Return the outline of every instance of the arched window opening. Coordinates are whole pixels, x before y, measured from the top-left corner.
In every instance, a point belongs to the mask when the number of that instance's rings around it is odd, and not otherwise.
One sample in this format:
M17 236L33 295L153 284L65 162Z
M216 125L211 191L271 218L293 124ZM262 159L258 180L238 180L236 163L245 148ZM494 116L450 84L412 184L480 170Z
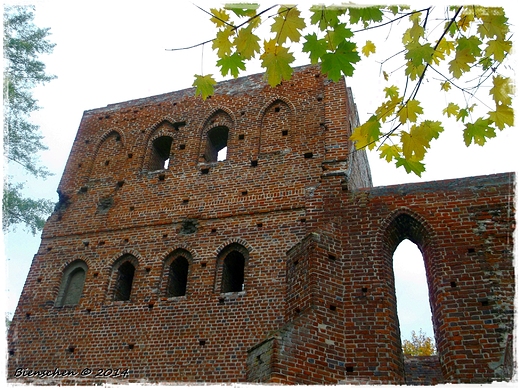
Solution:
M86 275L87 265L82 261L77 261L69 266L63 276L62 284L61 284L56 305L59 307L62 306L73 306L78 304L82 294Z
M398 246L393 255L393 264L397 305L397 309L402 343L406 340L412 341L412 331L418 336L421 331L428 337L435 341L432 320L432 314L429 299L429 294L424 263L423 256L417 245L405 238Z
M134 265L127 261L119 266L117 273L117 279L115 284L114 295L114 301L126 301L130 299L135 270Z
M225 258L223 262L222 276L221 291L222 293L243 291L244 287L244 277L245 259L242 253L235 251L231 251Z
M182 256L180 256L171 262L169 269L168 281L167 290L167 297L173 297L184 296L186 293L187 282L189 263L187 259Z
M207 136L207 141L205 150L204 155L206 161L209 162L224 161L227 157L227 148L229 129L224 126L218 126L208 131Z
M166 136L161 136L154 140L152 144L152 149L149 166L149 170L153 171L154 170L168 169L170 158L171 149L172 143L172 137Z

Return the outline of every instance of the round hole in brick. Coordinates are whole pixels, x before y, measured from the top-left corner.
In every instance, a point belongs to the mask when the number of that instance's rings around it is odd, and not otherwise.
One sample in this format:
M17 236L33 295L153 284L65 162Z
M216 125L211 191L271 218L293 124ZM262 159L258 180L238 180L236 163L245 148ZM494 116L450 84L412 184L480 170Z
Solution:
M453 288L457 287L457 283L455 281L451 281L453 282L450 282L450 286Z
M201 346L205 346L206 342L206 340L204 339L199 339L199 345Z
M367 287L363 287L362 290L363 293L365 293L369 290L368 289Z

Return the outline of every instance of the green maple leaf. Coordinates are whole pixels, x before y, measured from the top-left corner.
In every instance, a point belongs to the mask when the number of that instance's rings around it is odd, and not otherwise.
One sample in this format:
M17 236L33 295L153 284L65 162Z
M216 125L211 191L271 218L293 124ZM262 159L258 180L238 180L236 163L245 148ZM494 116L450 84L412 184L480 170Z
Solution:
M381 126L380 122L375 115L373 115L362 125L354 129L350 138L355 144L357 149L361 149L367 147L371 150L375 147L376 143L379 138L381 134L380 130Z
M281 6L277 15L274 19L274 21L271 27L271 32L276 33L278 42L283 44L288 39L294 42L299 42L301 35L300 30L303 30L306 26L305 20L300 17L300 11L295 7L288 8L284 6Z
M339 45L345 41L353 36L351 29L347 28L346 23L341 23L334 26L333 29L329 30L326 35L329 45L329 49L332 51L339 47Z
M312 13L310 20L312 25L317 25L321 31L325 31L329 26L336 26L339 22L339 17L346 13L346 8L338 6L327 6L321 5L319 6L313 6L309 9Z
M383 19L383 13L378 5L371 7L349 7L348 10L349 10L350 22L351 24L355 24L362 20L365 29L372 22L381 22Z
M401 150L397 145L391 145L385 144L380 147L380 158L384 158L387 162L391 162L393 160L391 159L396 159L400 158L400 154Z
M418 42L414 42L406 45L406 49L408 50L405 54L405 58L411 61L416 68L424 63L430 63L434 52L434 50L432 46L428 44L419 44Z
M459 120L463 122L465 121L466 117L470 116L469 115L469 113L468 109L460 109L456 117L457 121Z
M357 63L361 59L357 51L355 43L349 41L345 41L332 53L327 53L322 56L322 72L326 74L332 81L337 81L342 77L342 73L347 76L352 76L355 68L354 68L353 64Z
M262 65L266 70L264 76L270 86L275 86L280 84L282 80L290 80L293 71L290 65L295 59L293 55L288 50L288 48L278 45L274 39L269 41L264 41L264 53L259 57L262 61Z
M230 40L230 36L235 32L230 26L224 29L217 32L216 37L213 41L212 46L213 50L217 50L217 55L219 58L230 54L232 50L233 45Z
M465 37L462 37L456 40L457 44L456 51L462 51L467 50L472 56L477 57L481 56L481 51L480 46L482 42L478 37L474 36L470 36L469 38Z
M195 96L201 95L202 99L204 100L209 96L213 95L214 91L214 85L216 85L216 82L212 76L212 74L204 75L195 75L195 79L192 85L194 87L196 87Z
M499 129L503 130L507 124L507 126L514 126L514 111L512 107L505 105L501 104L497 106L495 111L488 112L490 118L492 122L494 122Z
M318 39L317 35L314 32L313 34L309 34L305 36L305 43L303 44L302 51L308 53L310 58L311 64L315 64L319 62L322 57L327 51L327 41L324 39Z
M421 106L419 101L412 99L407 102L403 106L398 113L399 119L402 125L408 121L412 122L416 122L418 115L423 113L423 110Z
M384 88L385 94L386 97L390 98L399 96L399 89L397 86L393 85L392 86Z
M225 77L229 72L233 77L237 78L240 71L239 69L244 70L246 69L244 60L239 53L235 53L230 56L225 56L217 61L217 65L221 67L221 74Z
M405 169L407 173L413 172L418 176L420 177L423 171L424 173L425 169L425 168L424 164L418 161L410 160L408 160L404 158L398 158L396 163L396 167L398 167L403 166Z
M487 138L492 138L496 136L494 129L490 126L492 121L489 119L478 118L475 123L468 123L463 133L464 139L466 146L469 146L472 142L481 146L485 144Z
M512 100L512 96L514 89L510 78L507 77L505 78L499 75L493 77L493 86L489 92L496 104L502 103L507 105L511 104Z
M250 59L254 57L256 53L260 53L261 48L259 42L260 38L252 32L253 27L250 25L247 27L239 30L236 38L234 42L236 49L241 55L246 60Z

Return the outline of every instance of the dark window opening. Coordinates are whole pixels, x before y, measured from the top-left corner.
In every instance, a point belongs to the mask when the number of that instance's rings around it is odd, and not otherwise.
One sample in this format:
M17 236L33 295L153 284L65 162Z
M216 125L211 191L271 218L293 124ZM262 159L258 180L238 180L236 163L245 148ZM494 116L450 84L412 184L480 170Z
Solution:
M152 146L152 152L149 165L149 170L154 170L167 169L169 164L172 142L172 138L168 136L161 136L153 141Z
M229 132L228 128L223 126L219 126L212 129L207 133L207 142L205 151L204 155L207 162L211 162L222 161L226 160L227 156L227 150L228 136Z
M244 273L245 261L244 257L240 252L236 251L231 251L226 257L223 262L222 277L221 291L222 293L243 291L244 287Z
M167 292L168 297L184 296L186 293L187 280L189 263L187 259L181 256L175 259L171 264L169 268L169 274Z
M114 292L114 301L126 301L130 299L131 292L134 275L135 271L135 267L128 261L126 261L118 268L118 272L117 279Z

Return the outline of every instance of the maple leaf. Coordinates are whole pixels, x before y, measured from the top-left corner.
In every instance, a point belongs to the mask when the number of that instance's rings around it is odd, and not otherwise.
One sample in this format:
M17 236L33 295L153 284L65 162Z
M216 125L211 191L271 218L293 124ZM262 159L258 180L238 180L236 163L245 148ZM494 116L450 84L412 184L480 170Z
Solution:
M410 132L402 131L401 134L402 149L405 159L410 160L421 161L424 157L427 149L430 148L430 141L433 139L437 139L440 133L443 129L439 121L431 121L427 120L418 125L413 125L410 130Z
M351 141L355 142L356 148L357 150L367 147L371 150L376 146L376 142L379 138L381 134L380 129L381 125L376 116L373 115L362 125L354 129L350 138Z
M463 123L465 120L467 116L468 118L469 113L468 109L460 109L456 117L457 120L461 120Z
M476 122L467 124L463 133L465 145L469 146L472 142L481 146L485 144L487 138L492 138L496 136L494 129L490 125L492 120L488 119L478 118Z
M424 164L418 161L410 160L408 160L404 158L398 158L396 163L396 167L398 167L403 166L408 174L412 172L416 174L416 175L420 177L423 171L424 173L425 169L425 168Z
M457 44L456 50L458 52L466 50L473 56L479 57L481 55L481 51L480 46L482 42L478 37L472 36L468 38L463 36L456 40Z
M381 22L383 19L383 13L379 7L376 6L372 7L349 7L348 10L349 10L350 22L351 24L355 24L362 21L365 28L372 22Z
M409 60L406 64L405 73L408 77L409 76L412 81L416 80L420 75L424 72L426 65L422 64L418 65L420 66L416 66L410 61Z
M318 39L317 35L315 33L309 34L304 37L306 41L303 45L302 51L309 53L309 57L312 64L316 64L322 57L327 51L327 41L324 39Z
M407 102L404 105L398 112L399 119L402 125L408 121L412 122L416 122L418 115L423 113L423 109L419 106L420 102L416 100L412 99Z
M448 118L452 116L457 116L459 112L460 108L457 104L450 102L447 107L443 110L443 114L447 115L448 117Z
M312 6L310 9L312 13L310 20L311 24L318 26L321 31L325 31L329 26L336 26L339 22L339 17L346 13L346 8L338 6L327 6L321 5L319 6Z
M475 62L476 58L470 53L469 49L465 49L460 51L458 49L456 52L455 58L449 62L449 69L452 74L455 78L460 78L464 72L468 72L471 68L469 64Z
M195 96L201 95L202 99L204 100L209 96L213 95L214 91L214 86L216 82L212 76L212 74L204 75L195 75L195 79L192 85L194 87L196 87Z
M373 42L369 40L367 40L361 51L367 57L371 54L369 53L374 53L376 52L376 48Z
M391 145L385 144L380 147L380 158L384 158L387 162L391 162L393 160L391 159L396 159L400 158L400 154L401 150L397 145Z
M455 49L455 46L454 41L447 40L446 38L442 38L442 39L437 46L437 47L432 55L432 58L434 62L438 65L445 59L445 55L450 55L452 51L456 50Z
M326 36L327 36L329 44L329 49L332 51L336 49L342 43L353 36L351 29L347 28L345 23L341 23L336 25L335 25L333 29L328 31Z
M214 8L210 9L210 11L213 16L209 19L218 27L220 27L228 25L229 15L225 10L226 9L215 9Z
M226 76L229 72L234 78L238 77L239 69L246 70L244 60L239 53L235 53L230 56L225 56L221 58L217 61L217 65L221 67L221 75Z
M406 49L408 50L405 54L405 58L411 61L414 66L417 67L424 63L430 63L434 50L432 46L428 44L421 44L414 42L406 45Z
M393 85L392 86L384 88L385 94L386 97L390 98L399 96L399 89L397 86Z
M288 39L294 42L299 42L301 35L300 30L304 29L306 26L305 20L300 17L300 11L295 7L289 7L281 6L277 15L274 19L274 21L271 27L271 32L276 33L278 42L282 44Z
M251 31L253 27L250 25L246 28L240 29L236 38L234 42L237 51L241 54L243 58L247 60L253 58L256 53L260 53L260 46L259 42L260 38Z
M500 130L503 130L507 124L507 126L514 126L514 111L512 107L505 105L501 104L496 106L496 110L488 112L490 120L495 123Z
M488 41L488 45L485 50L485 54L489 57L493 56L496 61L503 62L505 55L509 53L512 47L512 41L505 41L501 39L496 39Z
M448 81L446 81L441 83L441 90L443 90L447 92L448 91L451 89L451 83Z
M511 79L507 77L505 78L499 75L493 77L493 87L491 88L489 93L492 97L496 104L502 103L507 105L511 104L512 100L512 95L514 91L513 85L511 83Z
M264 53L259 57L262 61L262 65L266 70L264 76L270 86L277 86L283 80L290 80L293 71L290 65L295 59L293 55L288 51L289 49L277 44L275 39L268 41L264 41Z
M425 31L423 27L419 25L419 15L420 14L417 13L410 15L410 18L413 22L413 26L406 30L403 36L402 42L406 45L413 42L419 42L420 38L423 38Z
M345 41L332 53L327 53L322 56L322 72L326 74L332 81L337 81L342 77L342 73L347 76L352 76L354 69L353 64L359 62L360 58L357 52L355 43L349 41Z
M486 37L491 38L495 37L503 39L507 34L509 30L507 23L508 19L504 14L503 8L499 7L481 7L482 12L479 16L482 21L482 23L478 26L477 30L481 37L484 38Z
M474 19L473 13L469 12L468 14L467 9L465 9L461 14L460 18L457 22L457 27L463 31L467 31Z
M379 119L385 122L388 117L394 114L397 107L402 101L402 97L399 97L398 94L394 94L394 92L388 92L391 91L390 89L386 92L388 97L388 93L392 93L389 100L382 103L376 110L376 114Z
M232 49L233 45L229 38L235 31L229 27L224 29L217 32L216 37L213 41L212 46L213 50L217 50L218 57L222 57L231 54Z

